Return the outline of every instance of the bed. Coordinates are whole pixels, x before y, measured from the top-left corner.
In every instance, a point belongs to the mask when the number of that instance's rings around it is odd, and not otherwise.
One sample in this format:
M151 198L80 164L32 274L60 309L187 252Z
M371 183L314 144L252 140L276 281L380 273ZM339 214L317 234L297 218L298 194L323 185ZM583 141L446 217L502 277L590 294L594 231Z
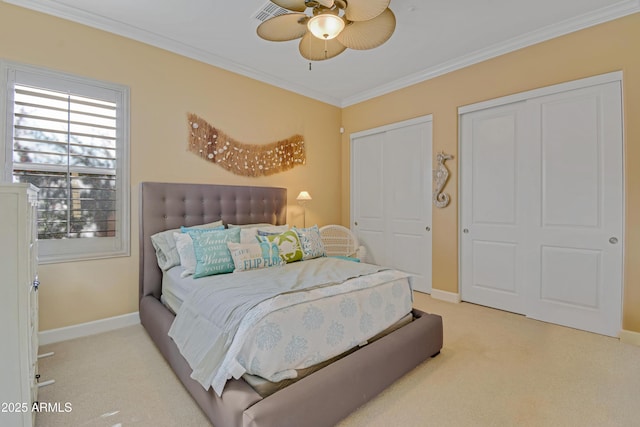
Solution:
M332 426L382 391L396 380L427 359L438 354L442 347L442 318L413 309L411 321L383 336L335 360L318 370L264 397L244 378L228 380L220 396L191 378L192 370L168 334L176 315L161 301L163 276L150 237L164 230L213 222L220 219L227 224L244 224L265 223L281 225L286 223L287 194L285 188L197 184L143 182L140 186L139 242L140 246L139 311L142 324L179 379L215 427L252 426L294 427L301 426Z

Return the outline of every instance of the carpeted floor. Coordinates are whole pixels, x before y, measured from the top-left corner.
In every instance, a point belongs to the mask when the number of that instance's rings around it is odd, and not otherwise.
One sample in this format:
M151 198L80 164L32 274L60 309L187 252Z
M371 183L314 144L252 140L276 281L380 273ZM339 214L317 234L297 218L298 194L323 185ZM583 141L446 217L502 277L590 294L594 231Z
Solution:
M340 427L445 426L640 426L640 347L621 343L615 339L536 321L517 315L470 304L452 304L432 299L428 295L416 294L414 305L422 310L442 315L444 323L444 347L440 355L424 363L340 423ZM36 420L36 427L109 426L172 427L209 426L208 422L173 374L140 325L111 332L41 347L40 353L55 352L54 356L40 359L41 382L55 378L55 383L40 389L39 400L60 411L39 413Z

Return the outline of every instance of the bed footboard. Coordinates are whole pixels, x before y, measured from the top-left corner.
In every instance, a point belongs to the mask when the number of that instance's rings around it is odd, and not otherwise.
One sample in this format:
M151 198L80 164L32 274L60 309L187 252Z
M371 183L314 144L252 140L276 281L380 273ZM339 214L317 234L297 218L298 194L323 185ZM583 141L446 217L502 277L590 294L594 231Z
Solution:
M151 296L142 298L140 305L141 321L158 348L193 398L216 427L300 427L322 427L333 426L424 361L440 352L443 342L442 320L440 316L413 309L415 320L399 329L264 399L242 380L231 380L220 398L211 390L205 391L200 384L190 378L191 369L167 334L174 317L158 300Z
M305 378L256 403L245 411L242 426L247 427L325 427L334 425L381 392L395 381L441 350L443 341L442 320L440 316L414 310L415 321L341 359Z

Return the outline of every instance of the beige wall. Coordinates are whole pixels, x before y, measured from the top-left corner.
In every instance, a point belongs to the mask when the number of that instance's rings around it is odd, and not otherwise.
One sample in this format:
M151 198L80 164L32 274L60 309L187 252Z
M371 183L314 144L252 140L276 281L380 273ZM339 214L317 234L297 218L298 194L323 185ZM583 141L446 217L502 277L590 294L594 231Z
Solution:
M433 114L433 152L442 151L454 154L455 159L446 163L452 173L446 190L452 197L452 202L446 209L433 209L433 288L458 293L457 160L458 136L457 107L550 85L622 69L624 75L623 86L625 133L625 214L626 218L623 313L623 329L640 333L640 221L640 119L640 13L561 37L480 63L344 109L342 118L344 129L342 155L342 223L349 224L349 134L427 114Z
M131 257L40 266L40 330L48 330L137 311L138 265L138 184L142 181L170 181L288 187L289 191L289 223L302 226L302 211L294 199L301 189L309 190L314 200L307 205L307 224L340 222L341 167L340 162L340 109L320 102L155 48L104 32L0 2L0 58L127 85L131 93ZM239 141L259 144L279 140L298 133L306 138L307 164L267 178L238 177L186 151L188 130L186 117L188 112L196 113Z
M457 238L457 107L531 89L617 70L624 71L626 221L625 250L624 329L640 332L640 264L632 261L640 259L640 191L640 169L635 167L640 155L640 15L634 15L578 32L487 61L342 110L338 108L152 47L107 33L0 2L0 58L54 69L126 85L131 89L131 192L132 252L130 257L40 266L40 330L48 330L137 311L138 256L137 249L138 183L144 180L283 186L289 189L289 223L301 225L301 212L294 199L301 189L309 190L315 200L307 206L307 223L349 223L349 135L355 132L428 114L434 117L433 149L455 154L456 159L446 163L452 173L447 189L453 200L447 209L433 209L433 288L451 292L458 292ZM195 112L238 140L253 143L267 143L298 133L305 135L308 164L267 178L246 178L236 176L200 159L186 151L187 112ZM338 131L340 125L346 129L342 139Z

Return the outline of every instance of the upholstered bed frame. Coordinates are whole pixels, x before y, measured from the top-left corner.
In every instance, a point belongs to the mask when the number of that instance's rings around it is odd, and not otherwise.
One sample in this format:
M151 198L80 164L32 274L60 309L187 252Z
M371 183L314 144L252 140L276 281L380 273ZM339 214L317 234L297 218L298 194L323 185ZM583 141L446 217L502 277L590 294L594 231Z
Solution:
M225 223L243 224L250 223L286 224L287 193L285 188L145 182L140 185L140 198L139 235L140 239L139 308L141 323L178 377L215 427L255 426L288 427L332 426L426 359L439 353L442 346L442 320L439 316L414 310L415 320L407 325L267 397L263 398L242 379L229 381L220 398L211 389L207 391L190 377L191 369L167 334L175 316L160 302L162 273L158 267L150 236L163 230L211 222L222 218Z

